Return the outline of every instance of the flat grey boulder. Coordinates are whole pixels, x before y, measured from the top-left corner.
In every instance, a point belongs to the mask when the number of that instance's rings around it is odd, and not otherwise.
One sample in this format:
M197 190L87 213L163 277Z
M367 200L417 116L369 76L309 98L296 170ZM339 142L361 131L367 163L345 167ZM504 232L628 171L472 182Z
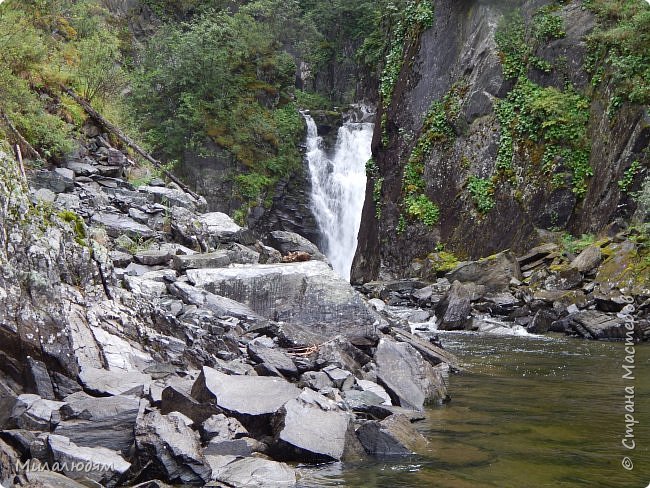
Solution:
M211 470L202 452L198 433L194 431L178 416L164 415L157 411L152 411L139 419L135 429L136 445L141 466L150 463L152 473L163 473L169 482L174 483L203 484L210 480Z
M138 371L108 370L88 367L82 369L79 375L79 379L82 385L90 392L99 395L125 395L142 397L152 381L150 375Z
M66 403L57 401L49 400L44 399L37 395L31 394L23 394L18 396L12 410L9 421L21 429L50 432L61 420L59 409Z
M462 264L446 275L450 282L458 281L462 283L471 283L484 286L486 292L495 292L506 291L512 278L519 280L523 279L519 263L516 257L508 251L505 251L480 260Z
M275 377L243 376L227 375L208 367L203 367L200 375L192 388L192 396L200 401L209 401L214 400L217 406L244 423L252 417L268 416L278 411L284 404L300 395L300 391L297 387L283 379Z
M469 329L471 326L471 322L468 318L471 312L471 296L469 290L462 284L458 281L454 281L451 287L442 299L437 304L435 310L439 319L438 328L442 330L452 330Z
M275 418L275 444L274 451L277 457L283 459L316 462L338 461L355 457L359 454L359 444L354 434L353 421L352 415L339 409L336 403L309 389L305 389L298 397L286 403Z
M122 235L126 235L132 238L152 238L155 232L147 226L137 222L124 214L105 212L97 212L92 217L92 222L100 225L106 229L107 234L111 237L116 238Z
M253 341L247 345L247 350L249 357L262 366L262 370L268 375L283 376L298 376L298 370L295 364L289 355L279 348L269 348L258 342Z
M383 337L376 348L375 359L377 367L377 380L386 390L391 397L393 404L408 409L422 411L425 404L436 403L444 400L447 396L446 387L441 373L422 357L420 353L409 344L397 342Z
M147 250L145 251L140 251L135 254L135 259L140 263L144 265L150 266L163 265L168 263L172 259L173 255L172 251L166 250Z
M87 488L87 486L69 478L59 473L45 470L39 471L28 470L24 473L24 477L29 486L37 487L58 488Z
M202 224L211 237L215 238L221 242L225 242L232 238L242 229L239 225L235 223L233 219L224 213L218 212L210 212L202 214L198 217L198 221Z
M176 206L185 207L193 211L201 211L205 209L205 203L194 198L190 194L178 189L156 186L140 186L138 189L139 192L152 195L155 202L169 206Z
M72 479L88 478L104 486L115 486L126 471L130 468L131 464L114 451L101 447L84 447L78 446L67 438L63 436L53 434L48 437L47 443L49 452L54 462L58 462L62 469L63 474Z
M228 316L235 317L250 324L264 326L268 324L268 320L257 313L247 306L237 301L221 296L212 293L179 281L167 285L168 291L174 296L180 299L185 303L210 310L217 316Z
M231 487L238 488L283 488L296 486L297 478L295 470L286 464L261 458L249 457L238 459L234 456L206 456L212 469L212 479Z
M604 313L594 310L586 310L571 314L566 318L569 324L568 331L575 333L586 339L624 339L628 330L623 319L616 316L618 315ZM632 335L634 336L638 333L633 329Z
M118 395L109 397L93 397L83 392L76 392L64 398L66 403L61 409L62 420L55 429L55 434L67 437L78 446L93 447L104 447L117 451L128 452L134 441L134 429L138 413L140 402L137 398Z
M599 264L602 259L602 252L600 247L596 245L590 245L583 250L570 264L570 267L578 270L579 272L586 273L593 270Z
M267 243L272 247L278 250L284 255L295 252L306 252L314 259L327 262L327 258L322 254L316 245L304 237L293 232L277 230L271 232L267 237Z
M380 457L397 456L405 456L420 452L426 447L427 441L413 426L406 416L398 414L393 414L381 421L370 421L363 424L357 431L357 435L366 452L369 454Z
M182 390L179 386L169 385L162 391L161 400L161 414L168 414L175 411L183 414L197 424L201 424L209 418L220 413L220 409L211 403L205 402L200 402L191 397L190 393Z
M296 263L245 265L231 268L211 269L196 269L187 271L188 280L196 286L218 295L227 297L247 305L258 314L273 320L296 324L306 327L321 336L321 342L340 334L348 336L375 336L376 326L382 320L375 311L368 307L360 295L325 263L320 261L308 261Z
M181 271L189 269L198 269L227 267L233 264L256 264L259 260L259 253L237 244L232 244L232 249L223 249L208 253L179 256L174 256L173 265L174 269Z

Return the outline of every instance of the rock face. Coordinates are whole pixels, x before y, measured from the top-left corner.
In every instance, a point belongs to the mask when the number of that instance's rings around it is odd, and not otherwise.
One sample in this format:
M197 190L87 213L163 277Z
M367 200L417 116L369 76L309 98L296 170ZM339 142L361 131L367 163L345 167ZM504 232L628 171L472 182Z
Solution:
M468 318L471 310L470 295L468 290L460 282L455 281L447 293L436 306L436 312L440 318L439 328L442 330L453 330L469 328L469 322Z
M624 102L613 118L608 117L606 98L613 88L609 81L602 81L592 93L586 66L589 49L585 40L599 20L579 1L555 3L564 35L539 42L530 38L519 45L531 45L531 56L550 64L548 73L530 64L525 75L534 84L563 91L568 80L576 91L587 98L589 106L585 133L589 140L591 177L586 178L584 198L577 198L572 188L571 171L561 164L549 171L542 171L537 158L528 150L535 142L515 140L506 163L515 176L507 182L491 183L491 209L482 212L470 189L471 178L481 178L487 183L499 174L497 158L505 158L503 132L495 107L513 91L516 79L509 79L502 64L504 57L495 39L495 31L502 25L513 25L512 18L501 20L519 7L531 33L539 22L535 15L547 1L496 2L443 0L436 3L433 25L416 36L405 55L390 99L378 104L377 119L373 141L373 158L378 168L377 175L368 179L358 247L352 274L354 283L377 279L381 265L395 274L403 273L416 258L425 258L440 243L459 255L477 258L508 248L519 254L541 241L539 230L559 228L575 235L597 232L618 217L630 217L636 205L616 184L635 159L645 168L650 164L649 155L644 152L650 132L647 115L643 106ZM438 224L429 227L408 215L404 198L403 183L406 166L419 138L425 138L427 113L436 101L445 104L444 99L457 103L457 110L443 114L448 123L447 135L435 136L422 158L422 191L440 210ZM404 232L396 234L400 219L406 219ZM638 189L644 178L636 178L632 185ZM534 149L542 154L544 147L540 144ZM376 197L376 188L381 188L380 198Z
M257 313L270 319L304 325L324 336L330 338L338 334L364 336L371 336L375 334L375 322L379 319L355 291L326 264L320 261L309 261L300 263L272 264L220 269L196 269L187 271L188 278L195 286L216 294L244 303Z
M387 339L383 339L379 342L375 356L377 367L377 378L380 384L384 386L389 394L394 404L408 409L423 410L424 405L444 401L447 395L445 384L440 372L435 369L427 362L422 357L413 347L405 343L398 343Z

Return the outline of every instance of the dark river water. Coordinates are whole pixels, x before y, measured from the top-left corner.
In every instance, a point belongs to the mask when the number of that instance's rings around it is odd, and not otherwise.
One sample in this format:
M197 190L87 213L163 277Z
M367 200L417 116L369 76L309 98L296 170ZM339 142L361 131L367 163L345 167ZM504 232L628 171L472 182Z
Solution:
M650 483L650 344L636 345L633 356L627 353L623 343L595 342L562 337L510 336L493 336L462 333L448 333L441 336L444 346L457 354L467 366L467 371L449 377L449 390L452 400L447 406L429 409L426 420L418 423L418 427L430 441L429 450L421 455L389 462L369 462L331 465L306 473L301 486L481 488L486 487L515 488L560 487L647 488ZM627 403L634 421L628 434L634 435L635 449L627 449L621 444L626 434L626 386L634 394ZM634 379L625 379L622 364L632 364ZM631 462L632 470L623 468L624 459Z

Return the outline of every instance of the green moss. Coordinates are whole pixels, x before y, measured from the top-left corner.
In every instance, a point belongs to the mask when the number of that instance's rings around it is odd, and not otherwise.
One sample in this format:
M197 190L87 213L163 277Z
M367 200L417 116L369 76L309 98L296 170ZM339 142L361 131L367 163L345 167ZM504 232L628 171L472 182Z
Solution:
M429 262L431 262L432 269L437 272L448 272L456 268L460 261L454 254L449 252L443 251L437 251L439 252L432 253L427 256Z
M576 237L567 233L562 236L561 243L564 250L570 253L575 254L580 252L590 245L594 244L595 240L595 236L592 234L584 234L580 237Z
M439 207L435 204L424 194L420 194L418 195L408 195L405 199L405 207L407 215L420 221L430 227L434 225L438 222L440 212Z
M617 182L621 192L623 193L627 193L630 186L633 182L635 176L641 169L641 165L639 161L635 160L625 172L622 179Z

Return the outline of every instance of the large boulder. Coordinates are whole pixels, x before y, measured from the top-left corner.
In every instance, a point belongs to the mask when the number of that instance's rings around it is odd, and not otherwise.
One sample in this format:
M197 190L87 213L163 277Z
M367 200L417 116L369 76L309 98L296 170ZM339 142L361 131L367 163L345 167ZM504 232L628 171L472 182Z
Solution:
M189 255L184 255L174 256L173 265L176 270L183 271L189 269L218 268L223 267L227 267L233 264L256 264L259 260L260 254L236 243L232 243L230 249L221 249L213 252Z
M367 453L373 455L381 457L410 455L421 451L426 447L427 443L426 439L416 430L406 416L398 414L393 414L381 421L370 421L363 424L357 431L357 435L360 441Z
M472 283L478 285L483 286L486 292L498 292L507 290L511 279L521 280L522 276L519 264L515 256L507 250L489 257L476 261L465 263L459 266L447 275L450 282L458 281L462 283Z
M299 372L291 357L287 353L280 349L275 347L273 348L267 347L259 342L254 341L248 344L247 349L248 354L257 364L256 369L260 374L272 376L298 376Z
M471 322L468 318L471 312L471 296L469 290L462 284L458 281L454 281L451 287L442 299L437 304L435 310L440 320L437 328L443 330L452 330L467 329L471 327Z
M163 415L157 411L152 411L139 418L135 428L136 444L140 465L145 467L143 478L147 478L147 469L152 475L161 474L169 481L173 483L204 484L210 480L211 470L202 452L199 435L186 424L181 416Z
M602 253L601 248L597 245L591 245L586 248L571 262L570 267L576 269L580 272L585 273L592 271L600 262L602 258Z
M419 352L407 343L399 343L384 337L378 344L375 355L377 380L388 392L394 405L414 410L423 410L425 404L443 402L447 397L446 387L441 372L424 359Z
M149 386L151 382L151 375L139 372L140 371L107 370L96 368L83 368L79 375L80 381L88 392L102 396L109 395L125 395L142 396Z
M105 228L107 234L111 237L116 238L122 235L137 239L142 238L146 239L153 237L155 233L152 229L145 225L137 222L124 214L105 212L96 212L92 218L92 222Z
M19 428L28 430L49 432L59 423L61 418L59 410L66 403L57 401L43 399L39 396L34 394L22 394L17 398L10 417L9 422L14 424Z
M323 261L327 262L327 259L312 242L296 233L287 231L276 230L271 232L267 237L267 243L272 247L279 250L284 255L297 252L302 253L306 253L310 255L312 259Z
M586 310L571 314L568 318L568 331L577 334L586 339L625 339L628 331L625 321L615 315L603 313L595 310ZM633 337L637 337L641 330L637 330L633 327L631 332Z
M358 456L360 452L358 441L354 435L353 418L349 413L339 409L336 403L309 389L305 389L298 397L287 402L275 418L275 444L274 451L278 457L292 460L318 462L338 461Z
M284 404L300 395L300 391L297 387L283 379L275 377L245 376L228 375L204 366L192 389L192 396L200 401L212 401L227 414L238 419L250 430L265 430L271 415L277 412Z
M377 314L369 308L359 294L344 280L335 273L326 263L319 261L310 261L297 263L254 265L246 265L234 268L188 270L187 275L191 283L212 293L230 298L247 305L257 313L269 319L307 326L322 336L321 342L340 334L348 336L363 336L374 335L376 326L380 320Z
M47 442L48 450L53 461L61 466L63 474L73 479L87 478L100 484L108 487L116 485L124 474L132 465L114 451L103 447L81 447L72 442L66 437L58 435L49 435Z
M206 209L207 205L204 199L197 200L188 193L181 190L171 188L156 186L140 186L138 189L139 192L152 195L155 202L170 206L178 206L187 208L193 211L202 211Z
M94 447L103 447L117 451L128 452L134 441L134 429L139 409L140 402L137 398L117 395L109 397L93 397L83 392L77 392L64 398L66 403L61 409L62 420L56 428L55 433L66 437L79 446Z
M297 479L295 470L284 463L274 461L261 458L251 457L239 459L235 456L206 456L212 469L212 479L229 487L240 488L288 488L296 485Z
M226 214L219 212L211 212L203 214L198 217L198 222L203 225L209 235L218 242L231 242L242 228L231 218Z

